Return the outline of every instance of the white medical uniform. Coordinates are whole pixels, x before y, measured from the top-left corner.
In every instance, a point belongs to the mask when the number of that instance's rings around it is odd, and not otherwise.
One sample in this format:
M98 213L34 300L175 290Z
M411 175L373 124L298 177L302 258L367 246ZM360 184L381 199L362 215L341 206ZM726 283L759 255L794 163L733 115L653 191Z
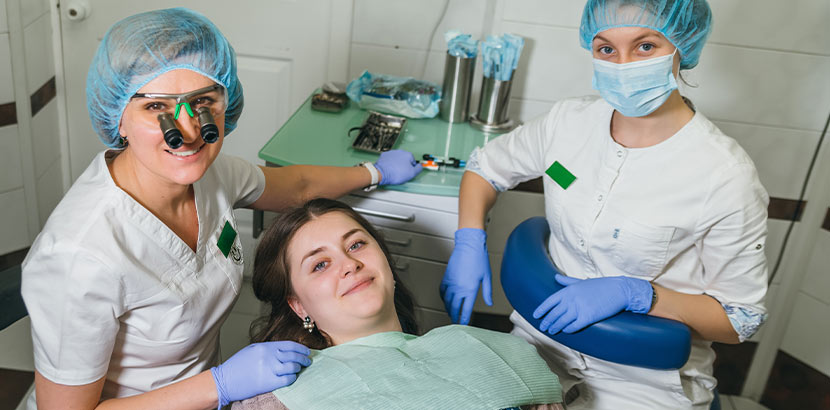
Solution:
M587 278L624 275L644 279L681 293L710 295L722 304L744 307L754 312L765 312L764 299L767 288L767 267L764 253L768 198L750 158L733 139L726 136L698 111L679 132L653 147L630 149L615 142L609 133L613 108L600 98L595 96L560 101L548 114L494 140L472 154L467 169L480 174L498 190L508 189L523 181L543 175L546 216L552 232L548 246L555 264L570 277ZM694 339L690 359L680 371L659 371L609 363L571 350L542 334L515 312L511 316L515 333L535 344L560 378L565 392L576 384L580 397L567 407L571 409L708 408L716 382L712 375L713 352L710 342ZM544 173L556 160L577 178L566 190Z
M219 331L239 293L242 280L243 264L239 234L226 248L227 257L218 246L220 234L231 229L238 232L232 209L252 204L262 194L265 184L264 173L257 167L240 159L220 154L202 178L193 184L199 224L198 244L195 252L162 222L115 184L106 165L119 151L107 151L98 154L54 210L23 264L22 293L31 319L36 370L52 382L69 385L82 385L106 377L102 399L129 396L155 389L197 374L217 364L219 359Z

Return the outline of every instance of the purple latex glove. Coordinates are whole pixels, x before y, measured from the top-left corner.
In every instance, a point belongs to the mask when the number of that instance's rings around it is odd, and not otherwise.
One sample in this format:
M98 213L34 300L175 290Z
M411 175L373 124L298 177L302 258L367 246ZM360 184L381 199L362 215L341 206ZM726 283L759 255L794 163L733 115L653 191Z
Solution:
M402 150L390 150L382 153L374 165L381 175L379 185L396 185L405 183L415 177L422 169L422 165L416 161L410 152Z
M301 367L310 365L311 361L308 356L310 352L307 347L292 341L278 341L272 342L255 343L245 347L219 366L210 369L217 388L220 408L233 401L242 400L292 384L296 379Z
M446 271L440 286L440 293L445 304L445 308L453 323L468 324L471 317L472 311L478 292L481 285L483 300L492 307L491 272L486 243L486 233L483 229L469 228L463 228L455 231L455 246L448 263Z
M648 313L651 307L653 289L650 283L646 280L622 276L585 279L572 278L557 274L554 279L565 287L549 297L538 306L533 313L533 318L538 319L544 316L539 328L541 331L555 334L561 331L572 333L580 330L587 326L616 314L624 310L640 313Z

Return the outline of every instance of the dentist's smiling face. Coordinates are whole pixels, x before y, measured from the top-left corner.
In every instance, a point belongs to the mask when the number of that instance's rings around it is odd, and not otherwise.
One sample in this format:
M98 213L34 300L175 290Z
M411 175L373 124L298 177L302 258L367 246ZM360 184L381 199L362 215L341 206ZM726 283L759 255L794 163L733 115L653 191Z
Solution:
M161 113L170 108L165 106L169 101L146 98L134 98L128 104L124 111L119 129L121 135L127 138L128 145L124 153L132 156L144 170L166 182L179 185L190 185L201 178L220 152L224 137L224 115L215 115L214 120L219 130L219 138L215 143L207 144L201 137L198 120L186 114L184 108L175 122L183 137L183 145L176 149L172 149L165 143L157 117ZM190 70L178 69L160 75L139 89L137 93L179 94L201 89L215 84L211 79Z
M355 338L378 326L391 320L397 323L397 317L394 305L394 280L390 266L378 242L355 221L343 213L335 211L314 218L295 233L287 248L287 257L294 296L289 299L292 308L301 318L308 316L315 321L319 329L327 333L333 340L335 344Z

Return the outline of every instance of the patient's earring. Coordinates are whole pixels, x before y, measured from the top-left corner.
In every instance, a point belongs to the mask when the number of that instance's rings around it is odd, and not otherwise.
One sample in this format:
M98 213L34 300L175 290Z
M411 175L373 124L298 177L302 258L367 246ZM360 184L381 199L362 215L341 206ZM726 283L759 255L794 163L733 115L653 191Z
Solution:
M303 321L303 327L310 333L314 330L315 326L315 323L311 320L309 316L306 316Z
M121 146L123 146L127 145L127 137L123 136L119 136L119 142Z

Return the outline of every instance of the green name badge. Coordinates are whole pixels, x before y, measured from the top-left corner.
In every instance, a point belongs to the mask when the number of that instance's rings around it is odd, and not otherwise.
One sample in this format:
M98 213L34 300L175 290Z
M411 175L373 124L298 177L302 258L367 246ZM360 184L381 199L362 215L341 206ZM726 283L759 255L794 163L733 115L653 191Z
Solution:
M546 171L545 173L550 177L560 186L564 189L567 189L572 183L577 178L556 160Z
M237 233L227 220L218 239L217 245L220 250L226 258L227 258L236 237Z

